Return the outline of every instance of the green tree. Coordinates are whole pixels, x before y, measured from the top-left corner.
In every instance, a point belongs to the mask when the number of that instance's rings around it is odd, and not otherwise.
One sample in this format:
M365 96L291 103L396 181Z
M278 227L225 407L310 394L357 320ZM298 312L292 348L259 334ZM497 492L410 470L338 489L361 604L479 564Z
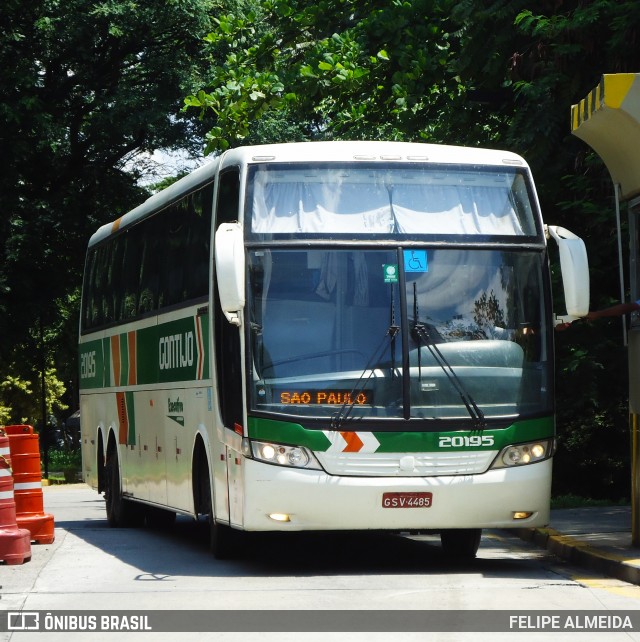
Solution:
M450 13L455 2L444 0L426 0L379 2L368 0L325 0L311 5L293 0L264 0L251 3L226 3L229 12L216 18L217 29L208 36L206 53L212 65L210 83L185 99L187 107L198 108L203 119L211 114L214 123L208 134L208 152L243 143L256 124L286 113L285 122L297 125L287 132L308 138L397 139L442 142L463 131L468 139L477 138L484 125L477 127L464 100L464 90L454 70L457 35Z
M34 381L25 380L8 374L0 383L0 397L2 401L0 408L0 424L4 425L25 423L35 425L41 420L41 405L42 391L41 382L39 378ZM62 401L65 391L64 383L58 379L55 368L48 368L45 372L45 412L47 417L68 410L68 406Z
M636 2L557 0L543 2L488 0L458 3L455 18L466 24L457 68L471 95L481 99L486 111L494 110L501 120L499 139L502 145L523 154L532 165L545 217L549 222L559 222L584 238L589 251L592 307L609 306L619 293L613 191L606 167L590 149L570 133L568 109L596 85L603 73L640 71L639 33L640 7ZM579 324L556 338L558 443L554 483L557 491L617 499L628 491L629 459L626 372L626 350L622 345L620 319L589 324ZM561 292L558 275L554 269L554 292Z
M0 150L5 161L0 179L0 310L0 378L9 375L36 382L36 375L56 367L65 383L75 379L75 348L69 353L69 337L76 333L78 296L87 239L98 226L113 219L144 198L145 192L137 186L135 160L140 154L159 148L195 148L202 143L198 122L181 113L182 97L200 83L206 70L197 54L203 36L210 31L214 0L172 0L160 3L149 0L34 0L28 3L6 0L0 15Z

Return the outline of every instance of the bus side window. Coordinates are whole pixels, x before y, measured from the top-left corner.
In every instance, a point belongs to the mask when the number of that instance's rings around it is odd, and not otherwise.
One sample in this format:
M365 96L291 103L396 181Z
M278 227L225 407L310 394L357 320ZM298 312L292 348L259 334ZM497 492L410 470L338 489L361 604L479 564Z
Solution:
M235 423L242 425L243 419L242 392L242 369L239 328L228 323L221 309L216 279L214 275L215 335L216 375L219 401L222 419L225 427L233 429ZM239 214L239 197L240 185L239 170L234 168L221 174L217 201L215 222L216 228L223 222L237 221Z
M109 311L111 298L108 285L108 278L113 246L112 244L103 244L97 248L96 261L96 270L94 283L95 291L95 298L97 311L96 320L91 326L94 327L106 324L112 318Z
M122 240L124 246L123 253L123 258L121 266L121 298L119 302L117 317L117 321L127 320L135 317L138 312L138 301L139 285L140 263L141 256L140 249L140 227L133 227L124 234Z
M235 169L231 169L226 171L220 175L216 214L216 229L222 223L227 223L239 220L239 201L240 181L239 170Z
M189 223L189 229L186 254L186 272L188 276L185 286L185 292L187 299L192 299L207 296L209 291L209 269L210 247L211 215L211 186L190 196L188 213Z
M95 247L88 252L85 270L82 305L82 331L88 330L100 324L101 320L101 309L98 289L98 250Z
M138 315L142 315L156 310L158 304L160 265L161 258L160 247L160 241L162 233L161 216L155 216L148 221L146 234L142 234L139 280Z

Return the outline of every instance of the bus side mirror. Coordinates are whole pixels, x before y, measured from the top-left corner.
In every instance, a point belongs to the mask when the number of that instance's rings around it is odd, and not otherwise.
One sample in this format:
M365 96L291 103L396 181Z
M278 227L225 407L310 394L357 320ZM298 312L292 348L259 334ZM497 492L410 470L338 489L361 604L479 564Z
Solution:
M242 227L237 223L222 223L218 228L215 234L215 262L217 283L221 307L225 316L230 323L237 326L241 325L240 312L245 306L245 260Z
M565 323L587 315L589 311L589 277L587 253L583 240L565 228L554 226L546 226L547 237L553 238L559 247L562 278L567 312L568 317L557 317L557 323Z

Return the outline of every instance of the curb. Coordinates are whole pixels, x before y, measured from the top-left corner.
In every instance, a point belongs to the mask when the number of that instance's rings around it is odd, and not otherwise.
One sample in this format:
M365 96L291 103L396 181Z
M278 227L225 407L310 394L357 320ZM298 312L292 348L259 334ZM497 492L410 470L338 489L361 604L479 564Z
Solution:
M628 557L596 548L573 536L565 535L551 528L532 528L528 529L518 529L514 532L523 540L531 542L547 550L563 560L629 583L640 585L640 559L631 560Z

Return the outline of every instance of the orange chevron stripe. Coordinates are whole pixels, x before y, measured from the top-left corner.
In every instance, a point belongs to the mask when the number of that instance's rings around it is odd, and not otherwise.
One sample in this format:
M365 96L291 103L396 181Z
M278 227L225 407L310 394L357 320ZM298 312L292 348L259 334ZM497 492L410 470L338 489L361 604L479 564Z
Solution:
M196 376L199 381L203 378L204 352L203 346L201 318L200 317L196 317L196 332L198 351L197 374Z
M125 392L117 392L116 396L119 424L118 440L119 444L126 444L129 428L128 412L126 403Z
M359 452L364 444L355 432L341 432L341 435L347 443L347 445L342 452Z

